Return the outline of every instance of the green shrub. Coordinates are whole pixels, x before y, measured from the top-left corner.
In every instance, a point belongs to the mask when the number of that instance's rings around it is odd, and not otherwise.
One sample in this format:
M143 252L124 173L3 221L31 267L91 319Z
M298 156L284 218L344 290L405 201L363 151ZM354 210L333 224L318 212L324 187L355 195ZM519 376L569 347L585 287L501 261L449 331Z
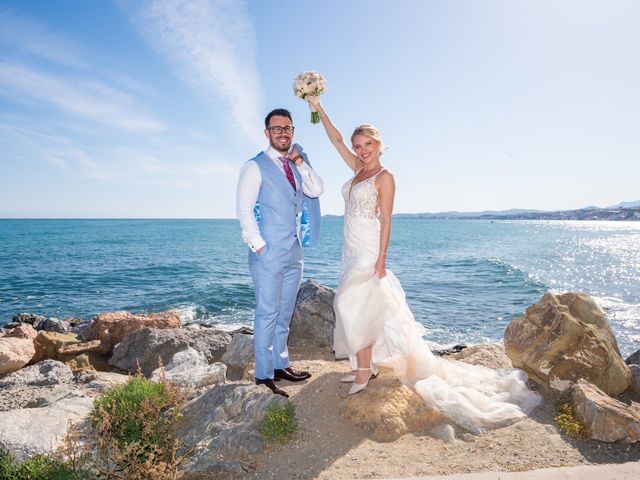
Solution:
M82 471L76 471L69 465L46 455L39 455L31 456L21 463L14 461L11 455L5 450L0 450L0 479L7 480L81 480L90 478L86 472Z
M141 479L174 479L180 477L177 468L181 460L176 457L177 446L173 435L184 395L176 386L162 380L158 384L140 376L130 377L127 383L110 388L94 401L94 406L90 416L93 426L90 435L89 447L94 453L92 460L92 469L97 472L99 478L136 480Z
M587 430L586 426L581 423L576 414L572 403L566 399L560 399L555 404L556 415L554 417L555 422L559 428L570 436L578 438L586 436Z
M279 442L284 443L291 439L297 427L297 422L295 416L295 408L293 404L288 403L284 405L271 405L267 410L258 430L268 442Z

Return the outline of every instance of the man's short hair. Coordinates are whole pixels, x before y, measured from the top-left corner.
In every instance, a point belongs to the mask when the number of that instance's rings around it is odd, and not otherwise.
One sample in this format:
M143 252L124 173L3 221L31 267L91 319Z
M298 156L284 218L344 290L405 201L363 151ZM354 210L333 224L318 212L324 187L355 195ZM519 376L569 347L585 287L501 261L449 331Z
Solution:
M265 128L268 128L269 126L270 119L274 116L283 116L289 118L292 122L292 117L290 112L287 110L283 108L279 108L272 110L265 118Z

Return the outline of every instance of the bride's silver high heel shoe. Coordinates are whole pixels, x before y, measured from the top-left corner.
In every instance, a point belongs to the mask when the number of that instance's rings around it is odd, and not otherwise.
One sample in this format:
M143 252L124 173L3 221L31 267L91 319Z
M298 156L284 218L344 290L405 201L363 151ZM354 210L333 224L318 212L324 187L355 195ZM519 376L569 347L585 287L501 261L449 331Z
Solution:
M355 380L355 371L346 374L342 377L338 380L342 383L353 383ZM373 379L377 377L379 373L379 372L376 366L372 363L371 366L372 373L371 375L371 379Z
M358 384L354 382L351 387L348 393L350 395L352 395L360 392L364 390L368 385L373 373L371 368L358 368L359 371L369 371L369 374L365 383L363 384Z

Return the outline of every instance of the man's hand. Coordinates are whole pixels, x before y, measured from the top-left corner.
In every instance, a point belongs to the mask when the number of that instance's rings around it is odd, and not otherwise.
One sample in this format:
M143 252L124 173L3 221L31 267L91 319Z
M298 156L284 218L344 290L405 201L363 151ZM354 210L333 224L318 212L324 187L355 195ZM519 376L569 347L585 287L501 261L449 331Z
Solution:
M256 253L259 255L257 256L261 256L265 248L265 246L262 246L261 248L256 251Z
M304 160L301 154L300 153L298 144L293 144L293 148L291 150L287 155L290 160L290 161L294 162L296 166L300 166L303 162Z

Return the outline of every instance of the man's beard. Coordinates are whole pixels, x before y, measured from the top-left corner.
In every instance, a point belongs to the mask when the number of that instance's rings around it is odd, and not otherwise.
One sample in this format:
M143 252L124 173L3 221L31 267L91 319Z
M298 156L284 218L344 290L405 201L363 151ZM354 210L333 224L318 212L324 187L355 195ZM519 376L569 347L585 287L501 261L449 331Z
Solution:
M284 147L281 147L275 143L273 139L270 138L270 144L273 148L279 152L283 153L287 153L291 145L293 139L289 139L287 143Z

